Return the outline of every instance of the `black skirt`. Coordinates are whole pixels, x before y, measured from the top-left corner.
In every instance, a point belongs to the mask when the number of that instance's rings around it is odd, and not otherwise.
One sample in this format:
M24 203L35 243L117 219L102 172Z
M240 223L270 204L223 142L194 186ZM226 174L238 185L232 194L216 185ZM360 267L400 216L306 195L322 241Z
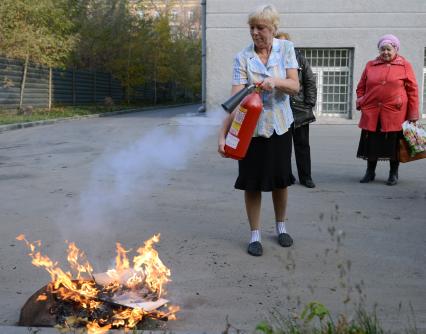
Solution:
M375 133L367 130L362 130L361 134L357 153L357 157L366 160L374 161L379 160L398 160L399 156L399 140L402 136L402 131L390 132L381 132L379 128L379 124L378 129Z
M258 137L253 137L248 150L246 157L239 161L239 174L235 184L236 189L252 191L263 191L267 192L272 190L285 188L291 184L291 158L292 140L291 131L288 131L282 135L273 134L270 138Z

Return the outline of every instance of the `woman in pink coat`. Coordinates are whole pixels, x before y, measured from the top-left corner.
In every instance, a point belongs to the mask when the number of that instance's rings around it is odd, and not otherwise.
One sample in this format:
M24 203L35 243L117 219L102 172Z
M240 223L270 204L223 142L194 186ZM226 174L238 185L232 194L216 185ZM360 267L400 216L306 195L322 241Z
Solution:
M359 126L362 130L357 153L357 157L367 160L367 170L360 182L367 183L374 180L377 160L390 160L390 172L386 185L393 185L397 184L399 163L398 158L399 139L402 135L402 123L406 120L415 121L419 118L418 105L418 88L411 64L404 58L398 54L400 43L397 37L393 35L385 35L378 41L379 57L367 63L357 87L357 109L362 111Z

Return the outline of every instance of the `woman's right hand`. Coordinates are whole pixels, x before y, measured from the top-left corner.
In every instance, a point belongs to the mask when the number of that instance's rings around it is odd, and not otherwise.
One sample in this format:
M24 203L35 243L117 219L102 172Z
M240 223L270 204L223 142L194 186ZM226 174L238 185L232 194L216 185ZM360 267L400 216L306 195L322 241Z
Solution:
M263 90L269 91L273 91L275 87L275 83L274 78L270 77L268 77L262 82L257 84L257 86L261 88Z
M356 100L356 108L357 110L361 110L361 104L364 97L362 95L360 98L359 96Z
M230 128L232 122L235 117L237 109L236 109L226 116L224 120L218 136L218 152L222 157L227 158L229 157L225 155L225 150L226 136Z
M222 157L226 158L227 156L225 154L225 137L222 135L220 135L218 141L218 152Z

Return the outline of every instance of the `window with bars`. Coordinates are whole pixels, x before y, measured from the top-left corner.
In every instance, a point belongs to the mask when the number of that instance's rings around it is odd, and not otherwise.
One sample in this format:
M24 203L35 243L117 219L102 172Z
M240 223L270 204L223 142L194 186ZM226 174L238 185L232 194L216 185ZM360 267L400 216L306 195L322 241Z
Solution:
M318 96L315 111L317 115L339 115L351 117L351 100L353 63L352 58L353 50L346 48L301 48L300 51L310 63L316 79L317 84Z

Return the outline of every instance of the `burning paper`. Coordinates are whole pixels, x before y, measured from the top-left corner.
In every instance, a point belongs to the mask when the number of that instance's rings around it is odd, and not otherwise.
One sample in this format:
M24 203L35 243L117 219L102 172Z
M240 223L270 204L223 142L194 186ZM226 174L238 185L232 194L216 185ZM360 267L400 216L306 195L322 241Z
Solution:
M131 250L125 250L119 242L116 246L117 252L115 268L103 273L93 274L93 270L84 253L78 249L75 243L68 243L67 259L74 275L69 271L63 271L58 264L40 252L41 242L37 241L33 243L28 242L23 234L16 238L25 242L29 249L33 264L38 267L43 267L51 275L51 281L41 293L34 298L38 304L55 299L65 302L55 309L61 309L65 320L58 323L70 327L80 327L83 323L90 333L98 333L113 328L133 328L145 318L170 319L175 319L175 313L180 309L175 306L169 306L167 312L157 310L169 301L160 297L165 295L164 285L170 281L170 271L159 258L158 253L152 246L159 241L159 233L146 241L143 246L137 249L138 254L132 258L132 266L126 254ZM80 310L74 315L69 312L75 309ZM73 305L68 307L69 302Z
M131 290L123 291L120 293L117 292L107 301L126 306L132 308L140 308L148 312L159 308L164 305L168 303L168 300L161 298L157 298L154 296L150 297L147 293L143 294L143 289L138 291ZM138 274L135 271L130 269L127 269L122 272L120 276L111 277L108 273L109 272L96 274L92 275L97 283L103 286L110 286L115 284L115 282L119 282L122 285L124 285L130 280Z

